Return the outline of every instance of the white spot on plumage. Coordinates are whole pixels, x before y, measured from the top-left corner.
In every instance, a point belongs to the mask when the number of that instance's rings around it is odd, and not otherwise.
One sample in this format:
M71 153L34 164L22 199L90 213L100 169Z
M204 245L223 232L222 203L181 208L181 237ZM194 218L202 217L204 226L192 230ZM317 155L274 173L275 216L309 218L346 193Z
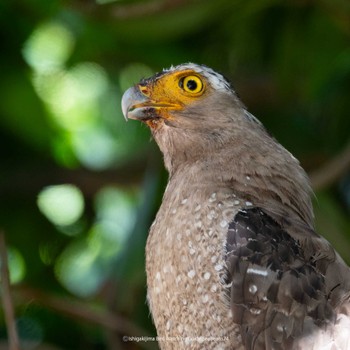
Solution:
M195 209L195 212L199 211L201 209L201 205L198 204Z
M188 277L192 279L196 274L194 270L193 269L189 271L187 275L188 275Z
M197 221L194 225L196 229L197 227L199 230L202 226L202 222L201 221Z
M215 192L210 196L209 201L211 203L216 201L216 193Z
M222 270L223 269L223 265L219 264L215 265L215 270L218 271Z
M259 315L261 313L261 309L255 308L250 308L250 312L255 315Z
M177 327L178 332L182 333L183 332L183 328L182 324L179 324Z
M252 206L253 204L251 202L247 201L245 203L246 206Z
M268 276L268 271L265 269L252 268L248 268L247 271L248 274L254 274L262 276Z
M206 272L204 275L204 279L209 280L211 275L210 272Z
M160 272L157 272L156 275L156 280L160 280L161 278Z
M188 199L189 198L186 198L182 200L181 203L183 205L187 203Z
M235 200L234 203L234 205L239 205L240 203L240 201L239 200Z
M204 342L206 338L202 336L200 336L200 338L199 336L197 340L199 344L205 343Z
M210 291L215 293L216 292L218 287L216 286L218 285L214 284L212 285L210 290L212 290Z
M279 332L284 332L285 331L285 327L281 324L278 324L276 328Z
M189 251L190 255L191 255L195 254L196 250L194 248L190 248Z
M224 287L230 289L232 286L233 282L231 282L229 283L224 285Z
M250 176L246 176L246 180L250 181L251 177L250 179Z
M223 228L227 227L228 223L226 220L222 220L220 223L220 226Z
M249 286L249 291L251 294L255 294L256 293L258 289L256 285L252 284Z
M217 255L216 257L215 255L211 257L211 262L214 263L217 261Z
M171 327L171 321L169 320L167 320L166 325L166 329L169 331Z

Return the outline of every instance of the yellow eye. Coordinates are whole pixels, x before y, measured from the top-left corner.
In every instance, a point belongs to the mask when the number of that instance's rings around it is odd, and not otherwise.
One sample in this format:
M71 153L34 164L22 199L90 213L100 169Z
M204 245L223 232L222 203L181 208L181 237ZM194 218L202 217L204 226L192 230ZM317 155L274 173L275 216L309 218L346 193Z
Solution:
M201 92L203 88L203 83L201 79L198 76L192 75L188 76L187 76L181 79L179 83L180 87L187 92L190 93L196 94Z

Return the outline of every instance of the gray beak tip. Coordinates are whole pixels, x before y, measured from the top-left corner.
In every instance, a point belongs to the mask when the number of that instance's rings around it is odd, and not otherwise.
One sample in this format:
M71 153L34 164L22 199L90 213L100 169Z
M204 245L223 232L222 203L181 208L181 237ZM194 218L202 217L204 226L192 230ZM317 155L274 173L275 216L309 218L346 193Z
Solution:
M128 121L128 114L130 106L131 106L135 96L134 88L132 87L128 89L123 95L121 103L122 110L125 120Z

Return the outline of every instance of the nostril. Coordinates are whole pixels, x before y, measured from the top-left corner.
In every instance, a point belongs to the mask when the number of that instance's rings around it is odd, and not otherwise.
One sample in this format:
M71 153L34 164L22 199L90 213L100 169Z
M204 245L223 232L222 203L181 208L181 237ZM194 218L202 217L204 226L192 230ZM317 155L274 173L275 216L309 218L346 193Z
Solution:
M146 96L149 96L150 95L149 90L146 86L140 85L139 84L139 89L142 94Z

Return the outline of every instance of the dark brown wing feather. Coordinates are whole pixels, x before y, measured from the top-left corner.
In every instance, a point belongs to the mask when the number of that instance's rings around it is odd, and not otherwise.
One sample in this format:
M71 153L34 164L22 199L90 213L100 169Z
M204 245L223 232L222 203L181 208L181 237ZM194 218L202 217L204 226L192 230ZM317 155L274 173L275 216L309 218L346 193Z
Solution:
M227 251L226 260L228 268L227 282L232 284L230 298L234 321L241 326L241 333L246 349L293 349L294 341L319 327L324 327L335 319L334 308L340 303L342 276L335 266L337 256L329 244L308 227L301 224L283 227L262 210L258 208L240 210L229 226L226 247ZM328 268L338 275L329 277ZM297 229L295 233L288 234L293 230Z

